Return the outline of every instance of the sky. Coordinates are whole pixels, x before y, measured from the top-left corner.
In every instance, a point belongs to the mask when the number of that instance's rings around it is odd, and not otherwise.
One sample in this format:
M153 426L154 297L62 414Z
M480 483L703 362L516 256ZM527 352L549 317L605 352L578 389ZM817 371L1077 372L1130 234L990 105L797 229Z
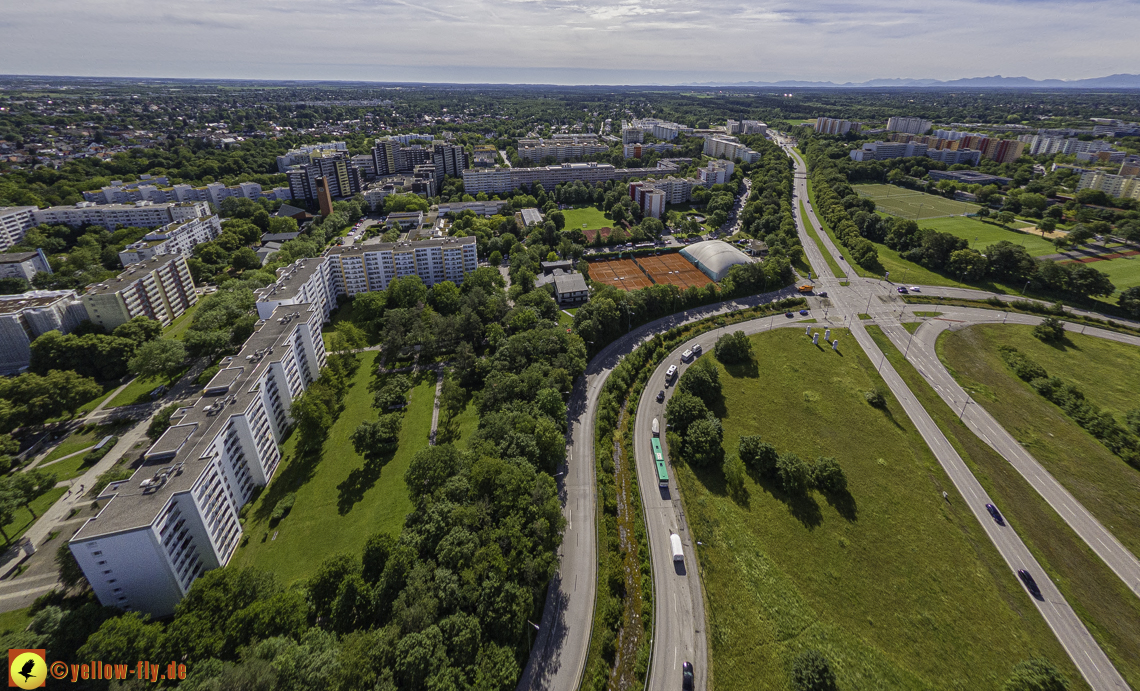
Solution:
M47 75L496 83L647 84L796 80L845 82L881 78L951 79L995 75L1071 79L1140 72L1140 0L941 0L849 1L845 2L738 0L368 0L37 0L7 3L0 17L0 73Z

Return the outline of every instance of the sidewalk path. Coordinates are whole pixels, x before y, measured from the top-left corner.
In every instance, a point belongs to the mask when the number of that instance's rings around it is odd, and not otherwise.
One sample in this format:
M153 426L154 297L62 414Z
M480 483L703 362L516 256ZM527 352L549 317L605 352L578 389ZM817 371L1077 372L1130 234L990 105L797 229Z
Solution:
M442 365L437 368L437 381L435 391L431 430L428 444L434 447L438 428L440 408L440 401L445 369Z

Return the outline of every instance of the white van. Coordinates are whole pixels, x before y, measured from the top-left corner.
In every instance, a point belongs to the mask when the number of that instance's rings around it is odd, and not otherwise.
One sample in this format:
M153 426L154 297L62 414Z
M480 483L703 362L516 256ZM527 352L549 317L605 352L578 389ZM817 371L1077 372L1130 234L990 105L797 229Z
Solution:
M667 380L671 380L675 378L677 373L677 365L671 365L668 369L666 375Z
M673 557L674 562L684 562L684 557L681 539L676 533L670 535L670 539Z
M688 362L693 359L693 351L690 349L686 349L682 354L680 359L684 362Z
M693 345L692 351L694 355L699 357L702 354L703 350L702 346L699 344Z

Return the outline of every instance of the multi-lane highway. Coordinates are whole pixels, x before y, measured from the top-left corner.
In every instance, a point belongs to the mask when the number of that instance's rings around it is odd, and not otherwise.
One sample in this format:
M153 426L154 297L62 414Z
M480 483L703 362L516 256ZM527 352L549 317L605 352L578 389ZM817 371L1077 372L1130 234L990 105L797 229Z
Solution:
M938 362L932 346L937 334L933 327L923 326L917 349L898 321L916 310L899 300L890 284L856 276L819 223L808 202L804 161L784 140L780 142L796 164L793 207L805 255L827 299L813 298L813 317L830 326L847 326L871 360L880 363L882 376L1011 569L1010 578L1021 568L1031 572L1040 588L1042 599L1031 598L1091 688L1097 691L1128 687L1013 529L995 524L984 507L990 500L969 469L867 333L858 315L865 312L899 344L907 337L908 354L940 394L962 403L964 395ZM595 505L593 425L598 398L606 378L619 359L654 334L680 324L788 295L789 290L728 302L664 318L638 328L610 345L591 361L585 379L576 386L570 400L567 464L558 478L568 524L560 554L560 571L550 585L544 614L529 661L518 688L576 691L581 682L589 643L596 586ZM665 367L678 361L679 353L699 342L709 350L719 334L715 331L680 346L653 374L639 404L635 440L635 453L652 557L656 600L653 654L647 689L677 688L683 661L694 662L698 689L704 689L708 664L699 568L675 482L665 491L659 490L649 448L649 424L656 416L664 426L664 404L655 402L655 393L663 388ZM1039 478L1030 482L1075 529L1100 555L1135 590L1140 580L1129 581L1137 560L1016 443L993 448L1019 457L1019 470ZM1008 437L996 422L981 415L975 405L966 419L975 420L971 429L988 441ZM732 326L749 334L788 323L780 316ZM923 288L925 294L979 298L991 295L967 289ZM684 567L675 566L668 541L671 532L681 536L685 551ZM996 320L993 311L962 309L964 324ZM826 250L847 273L843 287L823 257ZM810 222L822 244L822 249L805 233ZM1031 324L1038 318L1008 315L1007 319ZM1092 334L1122 340L1117 333L1105 332ZM805 200L806 214L800 213L798 200Z

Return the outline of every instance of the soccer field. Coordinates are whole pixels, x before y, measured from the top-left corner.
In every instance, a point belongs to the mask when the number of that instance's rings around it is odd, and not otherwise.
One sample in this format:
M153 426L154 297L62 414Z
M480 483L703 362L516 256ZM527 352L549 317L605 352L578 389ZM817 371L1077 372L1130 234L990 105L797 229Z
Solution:
M854 190L862 196L868 197L875 201L877 209L892 215L915 220L919 220L976 213L979 205L952 200L941 197L886 184L853 185Z

